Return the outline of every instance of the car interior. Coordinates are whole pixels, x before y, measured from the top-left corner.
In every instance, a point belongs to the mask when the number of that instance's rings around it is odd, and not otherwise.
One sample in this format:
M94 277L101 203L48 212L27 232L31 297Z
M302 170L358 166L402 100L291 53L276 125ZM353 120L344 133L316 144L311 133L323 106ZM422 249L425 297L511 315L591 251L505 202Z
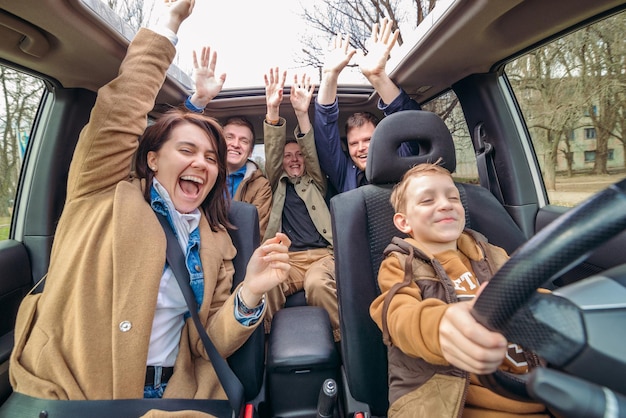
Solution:
M260 327L228 361L244 388L247 417L386 417L388 406L387 354L380 331L369 315L369 304L380 292L376 279L383 252L393 236L403 236L392 224L391 190L406 170L418 163L438 161L452 172L466 211L466 224L512 255L477 301L474 316L482 323L538 353L547 363L522 381L498 372L480 379L484 386L510 397L544 402L555 417L626 417L625 363L621 355L626 337L621 331L626 320L626 178L624 118L626 91L623 85L625 52L623 30L611 48L621 64L621 87L612 87L611 106L620 116L611 125L606 173L593 172L600 149L592 145L602 133L594 114L600 83L578 103L566 98L570 106L595 106L571 124L572 133L558 131L563 138L573 138L573 130L587 136L580 142L558 142L552 150L542 139L563 103L544 102L546 108L532 114L527 104L543 86L521 90L519 76L533 71L526 58L561 40L608 21L618 32L626 26L626 3L622 0L542 0L484 1L440 0L415 33L403 33L404 43L392 52L387 68L393 81L424 109L420 111L403 111L385 117L378 106L379 95L368 83L339 83L338 90L340 136L345 139L345 121L355 111L369 111L381 119L370 142L366 173L369 185L328 197L333 229L336 279L342 338L340 344L334 344L328 316L322 308L307 306L300 292L276 316L269 336ZM0 131L5 139L0 147L0 215L0 417L13 415L1 404L10 402L9 361L18 306L26 294L43 290L57 223L63 209L69 166L80 131L87 122L99 88L114 78L135 31L101 0L0 0L0 92L5 92L0 108ZM209 103L204 112L222 122L232 115L246 116L255 127L255 157L263 154L263 123L266 113L265 88L260 85L227 87ZM248 259L260 242L256 210L249 204L234 202L229 218L238 228L230 233L237 252L233 289L243 278ZM171 66L150 118L184 102L194 89L190 72L176 64ZM280 111L290 135L297 124L286 85ZM399 158L395 150L406 140L420 143L420 155ZM560 64L552 78L575 78L581 74ZM585 189L584 197L565 202L565 180L572 190ZM18 102L32 117L24 126L12 111ZM14 135L28 138L21 153L6 140ZM551 151L559 165L554 175L547 167ZM534 292L539 286L551 290L547 295Z

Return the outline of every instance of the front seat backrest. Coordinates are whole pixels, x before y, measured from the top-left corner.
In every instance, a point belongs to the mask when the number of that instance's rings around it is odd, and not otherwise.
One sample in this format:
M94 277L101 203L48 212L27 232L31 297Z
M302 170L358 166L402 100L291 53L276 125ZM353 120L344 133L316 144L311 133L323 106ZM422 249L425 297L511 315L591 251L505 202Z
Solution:
M228 230L237 252L233 262L235 270L232 287L233 291L244 279L248 262L260 242L259 221L256 207L248 203L237 201L230 201L229 221L238 228L234 230ZM227 359L229 364L244 386L244 394L246 402L254 399L259 393L263 383L264 361L264 329L261 323L245 343Z

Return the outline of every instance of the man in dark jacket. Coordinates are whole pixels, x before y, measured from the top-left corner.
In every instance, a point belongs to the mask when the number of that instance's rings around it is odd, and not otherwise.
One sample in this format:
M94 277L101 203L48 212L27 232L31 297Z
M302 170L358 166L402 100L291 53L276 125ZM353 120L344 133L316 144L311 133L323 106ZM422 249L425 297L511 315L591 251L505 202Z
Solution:
M368 183L365 177L365 170L370 139L378 122L378 117L368 112L358 112L348 118L345 129L346 133L348 156L342 149L338 120L339 110L337 98L337 84L339 75L358 51L349 47L349 36L345 38L340 33L334 39L324 65L322 77L315 105L315 116L314 125L316 146L322 169L335 189L341 193ZM378 107L387 115L403 110L417 110L421 109L418 103L413 100L389 78L384 67L399 35L399 30L391 32L392 22L385 18L379 27L377 23L373 26L367 55L359 54L359 66L362 73L376 90L380 98ZM400 155L412 155L417 153L419 149L417 143L403 143L398 151Z

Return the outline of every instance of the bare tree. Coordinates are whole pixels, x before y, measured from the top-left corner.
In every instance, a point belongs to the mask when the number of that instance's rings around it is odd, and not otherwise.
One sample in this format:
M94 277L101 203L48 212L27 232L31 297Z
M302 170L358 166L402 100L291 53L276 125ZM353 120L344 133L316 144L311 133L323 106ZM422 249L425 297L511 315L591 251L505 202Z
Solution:
M609 157L609 139L612 137L621 138L614 132L623 122L623 115L619 112L624 106L624 56L626 52L623 35L626 25L626 21L622 14L616 17L589 27L577 34L580 39L581 48L577 49L586 90L593 102L589 103L585 111L591 120L596 132L596 148L594 166L594 174L608 174L607 164Z
M560 144L565 143L565 150L569 148L568 140L573 128L573 124L580 119L581 109L585 106L586 98L580 84L580 76L576 76L578 64L571 59L571 41L567 38L548 45L522 57L507 66L507 75L518 94L518 100L524 103L526 122L544 159L540 161L543 170L545 186L549 190L555 190L557 162Z
M144 0L105 0L105 3L125 21L136 30L148 23L151 18L151 15L154 8L154 2L146 2L152 5L148 8L144 8Z
M10 69L0 65L0 97L2 101L0 107L0 216L9 216L12 207L21 168L21 163L24 150L37 109L43 90L43 84L40 80Z
M407 23L411 28L415 28L432 10L436 4L436 0L324 0L321 6L315 7L309 4L303 5L303 18L314 32L303 40L302 56L298 59L303 65L321 68L325 49L331 36L338 34L345 34L350 36L352 47L366 51L365 41L369 36L372 25L385 17L389 18L393 23L393 29L397 29L400 23ZM399 45L403 42L400 34Z
M567 37L561 48L562 53L557 57L556 65L567 70L566 76L570 81L570 90L576 92L571 97L577 99L572 102L576 107L577 112L571 110L569 116L573 129L584 127L591 130L596 136L588 140L595 142L593 174L608 174L608 163L611 153L608 142L612 137L620 139L617 129L622 118L620 110L624 102L624 63L623 58L626 52L623 35L626 25L625 15L621 14L597 23Z

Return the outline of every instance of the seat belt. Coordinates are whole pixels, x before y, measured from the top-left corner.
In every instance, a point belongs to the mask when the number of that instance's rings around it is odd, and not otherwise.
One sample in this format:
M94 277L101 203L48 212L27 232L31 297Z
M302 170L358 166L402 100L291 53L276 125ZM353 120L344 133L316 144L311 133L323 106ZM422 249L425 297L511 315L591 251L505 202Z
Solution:
M489 190L503 205L504 203L502 192L498 180L493 159L494 147L486 140L487 136L485 131L483 122L479 122L474 129L474 138L473 138L476 151L476 157L479 176L481 186Z
M244 390L243 386L226 361L219 353L210 339L199 318L197 311L197 303L190 285L190 279L182 250L171 226L165 216L157 212L155 212L164 230L167 240L167 246L166 253L167 261L175 276L179 284L186 301L191 316L204 345L206 351L231 405L235 416L242 416L244 404Z
M135 417L140 416L153 409L168 411L194 410L206 412L214 416L236 418L245 416L251 417L254 411L244 410L244 390L243 386L226 361L219 353L208 336L198 316L196 301L189 283L189 273L186 267L182 250L166 217L155 212L163 228L167 238L166 257L184 295L191 316L220 382L229 401L217 400L183 399L132 399L110 400L56 400L37 398L15 392L0 406L0 418L12 418L18 416L47 416L54 417L87 416L95 418L122 417Z
M134 418L142 416L151 410L176 412L189 410L205 412L215 417L226 418L233 418L235 411L227 400L181 399L142 399L90 400L55 400L32 397L18 392L13 392L0 408L0 418L33 417L42 417L57 418L61 417L118 418Z

